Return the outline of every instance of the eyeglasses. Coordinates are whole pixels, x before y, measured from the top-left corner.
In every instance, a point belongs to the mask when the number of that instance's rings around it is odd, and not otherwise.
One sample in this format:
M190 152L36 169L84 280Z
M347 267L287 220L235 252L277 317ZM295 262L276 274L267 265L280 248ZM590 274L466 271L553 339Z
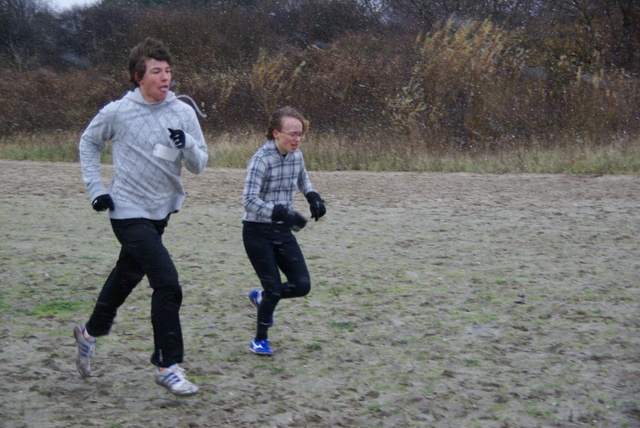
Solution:
M278 132L289 136L295 139L296 138L303 138L305 134L301 132L299 132L289 133L278 130Z

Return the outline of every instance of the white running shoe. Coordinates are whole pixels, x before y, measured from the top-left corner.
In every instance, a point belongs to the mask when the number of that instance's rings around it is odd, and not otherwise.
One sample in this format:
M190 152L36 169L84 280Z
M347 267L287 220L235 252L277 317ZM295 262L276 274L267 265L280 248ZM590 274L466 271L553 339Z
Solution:
M77 325L74 329L74 334L78 348L78 353L76 359L76 366L79 372L82 377L89 377L91 374L91 368L90 359L95 351L96 340L92 338L88 341L83 334L85 327L84 325Z
M166 388L173 394L177 396L189 396L197 393L199 389L198 387L186 379L184 369L176 364L174 364L166 368L163 371L157 370L155 376L155 380L157 384Z

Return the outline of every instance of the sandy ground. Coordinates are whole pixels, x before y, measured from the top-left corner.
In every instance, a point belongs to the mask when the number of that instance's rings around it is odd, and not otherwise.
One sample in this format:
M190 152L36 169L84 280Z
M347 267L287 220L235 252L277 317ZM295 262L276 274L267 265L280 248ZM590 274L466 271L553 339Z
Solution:
M312 274L312 292L305 298L280 303L270 337L276 355L260 358L247 349L254 331L255 311L245 295L259 284L243 251L241 239L242 170L208 169L200 176L184 175L188 196L181 212L173 217L164 238L178 266L185 294L182 313L188 376L202 388L198 396L177 399L154 383L151 364L150 291L145 279L121 309L111 335L100 339L90 379L80 379L74 364L73 325L87 320L103 281L115 262L118 248L105 215L91 210L77 164L0 161L1 272L0 377L2 381L0 427L337 427L640 427L640 177L610 176L495 175L407 173L311 172L312 180L328 204L328 215L297 234ZM296 207L307 214L306 203L300 198Z

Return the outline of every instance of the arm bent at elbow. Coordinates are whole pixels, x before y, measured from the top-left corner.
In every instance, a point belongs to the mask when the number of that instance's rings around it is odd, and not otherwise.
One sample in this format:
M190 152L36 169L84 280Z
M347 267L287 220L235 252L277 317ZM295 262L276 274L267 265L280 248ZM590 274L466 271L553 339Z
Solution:
M204 169L208 161L208 150L204 139L197 139L188 134L185 134L185 143L184 148L181 149L184 157L185 165L188 171L194 174L200 174Z

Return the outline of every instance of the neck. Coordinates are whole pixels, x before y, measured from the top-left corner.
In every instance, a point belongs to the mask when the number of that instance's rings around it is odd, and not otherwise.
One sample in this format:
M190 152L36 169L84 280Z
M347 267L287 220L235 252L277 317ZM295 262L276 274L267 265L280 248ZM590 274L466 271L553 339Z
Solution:
M281 155L285 156L287 154L287 150L282 147L278 141L279 140L275 140L276 147L280 153Z

